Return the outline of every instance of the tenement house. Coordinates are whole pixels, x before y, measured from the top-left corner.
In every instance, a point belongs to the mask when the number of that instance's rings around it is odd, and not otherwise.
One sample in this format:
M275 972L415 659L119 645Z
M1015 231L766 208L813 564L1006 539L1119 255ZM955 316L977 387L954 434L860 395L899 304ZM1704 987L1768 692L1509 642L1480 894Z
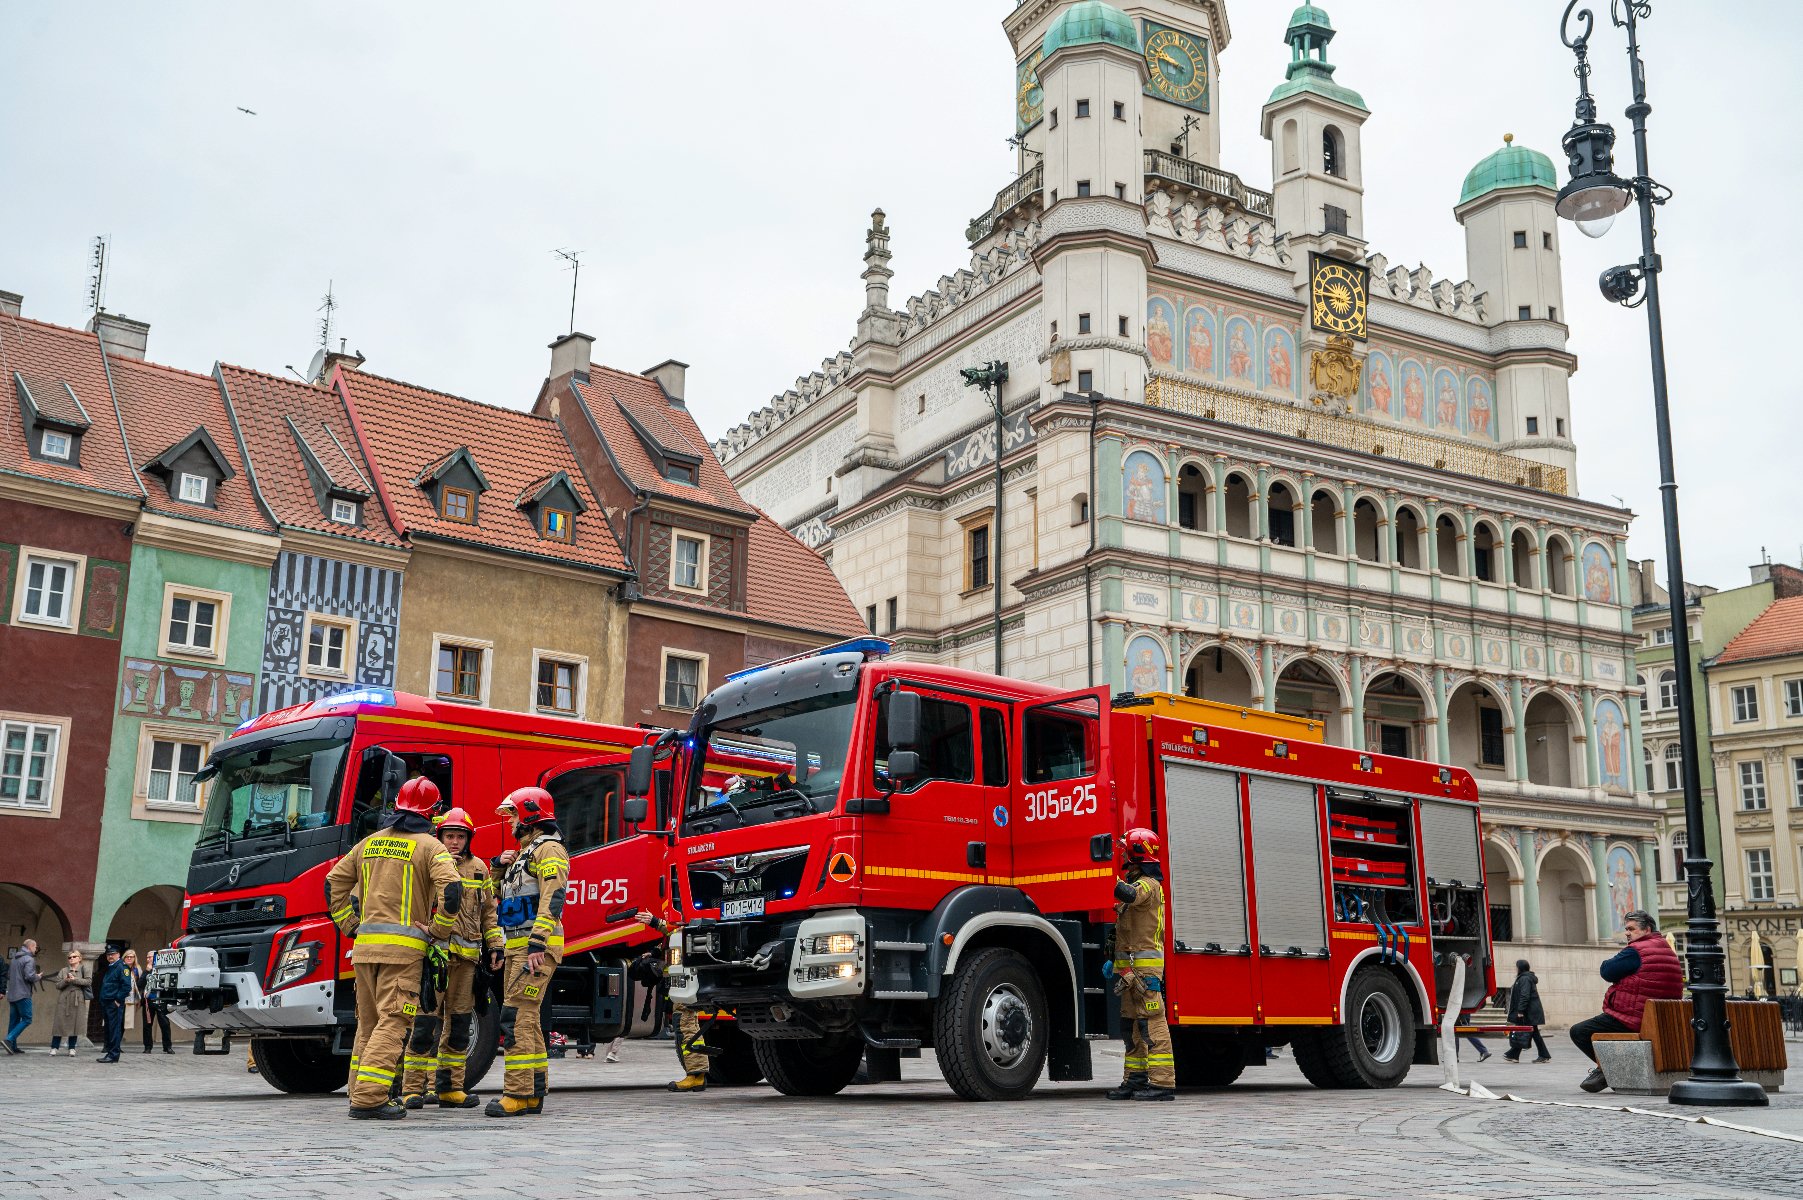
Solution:
M1466 236L1465 279L1396 265L1364 239L1361 131L1371 113L1327 58L1336 31L1320 7L1297 8L1287 33L1292 59L1259 116L1271 149L1271 191L1255 189L1220 164L1219 67L1232 35L1220 0L1153 0L1116 7L1094 0L1023 0L1003 21L1013 54L1019 175L969 223L970 263L897 308L889 296L892 227L874 215L863 260L866 301L850 345L729 432L714 447L741 494L823 552L870 623L909 656L1077 686L1170 691L1320 717L1340 743L1457 762L1475 773L1488 803L1487 868L1498 940L1531 944L1555 1020L1594 1008L1594 943L1611 937L1625 911L1652 903L1656 815L1636 800L1639 735L1625 579L1628 512L1579 498L1552 163L1509 139L1470 170L1452 208ZM1005 362L998 412L961 371ZM991 643L995 621L1005 628L1000 664Z

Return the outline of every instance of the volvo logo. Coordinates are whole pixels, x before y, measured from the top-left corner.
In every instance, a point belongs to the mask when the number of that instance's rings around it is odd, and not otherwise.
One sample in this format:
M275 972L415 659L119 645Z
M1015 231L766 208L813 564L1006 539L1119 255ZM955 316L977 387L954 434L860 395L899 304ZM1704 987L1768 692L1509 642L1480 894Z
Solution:
M227 876L226 881L228 885L235 885L241 876L242 864L234 864L230 869Z

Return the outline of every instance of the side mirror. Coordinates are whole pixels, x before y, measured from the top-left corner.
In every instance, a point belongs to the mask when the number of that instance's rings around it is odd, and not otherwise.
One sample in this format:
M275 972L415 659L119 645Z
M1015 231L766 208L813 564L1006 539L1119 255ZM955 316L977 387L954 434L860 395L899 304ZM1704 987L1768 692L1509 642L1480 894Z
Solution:
M638 825L644 822L649 814L649 801L644 795L627 797L622 806L622 813L623 819L627 824Z
M401 786L406 782L408 775L408 766L402 758L383 747L378 746L367 749L363 754L366 766L374 760L380 760L380 810L392 808Z
M638 745L630 750L625 785L627 796L642 799L649 794L652 785L654 748L650 745ZM629 820L633 820L628 807L623 810Z
M912 750L892 750L888 759L887 774L892 783L904 783L917 777L920 772L919 754Z
M888 744L892 747L912 747L918 739L921 709L920 697L918 693L897 690L888 697L887 719L885 733ZM894 756L892 752L891 759L891 774L895 773L893 768Z

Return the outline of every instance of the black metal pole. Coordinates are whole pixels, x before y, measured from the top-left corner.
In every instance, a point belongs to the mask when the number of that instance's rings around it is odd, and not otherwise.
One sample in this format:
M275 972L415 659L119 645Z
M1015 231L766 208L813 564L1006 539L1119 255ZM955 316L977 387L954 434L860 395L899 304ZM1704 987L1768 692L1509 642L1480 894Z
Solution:
M991 555L991 570L993 582L993 608L994 674L1003 674L1002 581L1002 547L1004 416L1003 418L1002 379L996 379L990 390L990 397L995 410L995 461L993 533Z
M1674 1085L1668 1098L1672 1104L1719 1106L1761 1106L1770 1103L1762 1086L1740 1078L1728 1036L1725 961L1715 908L1705 831L1678 508L1659 289L1660 260L1656 250L1654 207L1659 198L1648 168L1646 117L1650 113L1637 37L1637 18L1645 13L1640 0L1627 0L1612 16L1626 27L1634 100L1625 113L1632 120L1636 160L1633 188L1638 202L1647 311L1674 664L1676 671L1679 737L1687 840L1686 870L1688 889L1686 953L1695 1033L1690 1078Z

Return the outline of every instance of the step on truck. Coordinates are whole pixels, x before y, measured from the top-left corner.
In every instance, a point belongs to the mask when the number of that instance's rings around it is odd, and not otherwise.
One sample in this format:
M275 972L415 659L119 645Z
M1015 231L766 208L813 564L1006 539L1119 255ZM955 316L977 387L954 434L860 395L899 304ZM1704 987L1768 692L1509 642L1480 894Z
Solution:
M574 1040L656 1036L666 1024L655 984L632 978L627 966L641 952L662 952L662 936L635 919L640 908L661 912L669 900L668 844L622 823L627 751L660 731L442 703L382 688L363 688L256 717L215 748L197 780L206 790L204 814L190 866L181 937L151 967L173 1024L197 1033L197 1050L218 1033L220 1053L233 1037L253 1040L257 1069L273 1087L292 1093L329 1092L345 1084L355 1028L355 978L350 949L327 915L323 878L339 857L376 828L405 779L422 775L438 785L445 807L463 806L477 822L472 850L490 859L515 843L494 809L508 791L534 783L550 790L572 865L564 919L567 953L542 1011L548 1028ZM709 1075L718 1083L751 1083L759 1077L749 1044L724 1025L711 1040L722 1046ZM496 1056L499 1001L479 1017L465 1077L473 1088ZM655 804L669 804L670 773L659 770L652 789ZM703 763L700 785L718 788L724 776ZM725 764L756 778L764 763Z
M1266 1060L1266 1047L1285 1045L1318 1087L1389 1087L1438 1054L1430 1029L1448 1008L1473 1009L1494 987L1474 781L1460 769L1322 744L1320 724L1164 695L1110 697L1105 689L1068 691L951 668L887 660L885 643L866 639L734 675L703 700L687 733L632 751L627 819L644 819L654 764L675 761L682 812L673 843L682 929L667 948L671 998L687 1005L731 1007L767 1080L784 1094L835 1094L864 1066L871 1080L898 1079L900 1058L931 1046L950 1087L969 1100L1019 1099L1040 1079L1090 1080L1092 1042L1120 1036L1119 1003L1107 979L1122 834L1137 825L1157 830L1166 848L1166 993L1180 1086L1221 1087ZM779 769L751 786L717 794L704 786L703 756L727 751L765 757ZM1462 994L1450 994L1462 960Z

